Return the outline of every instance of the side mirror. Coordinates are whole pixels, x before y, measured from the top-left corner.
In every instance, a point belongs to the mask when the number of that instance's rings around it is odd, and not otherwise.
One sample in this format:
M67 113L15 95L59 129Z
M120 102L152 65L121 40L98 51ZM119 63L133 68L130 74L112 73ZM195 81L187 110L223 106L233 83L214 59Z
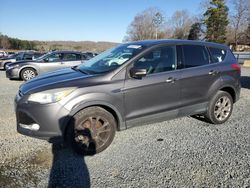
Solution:
M146 69L138 68L134 68L134 67L130 69L130 76L133 78L141 78L146 76L147 74L147 70Z

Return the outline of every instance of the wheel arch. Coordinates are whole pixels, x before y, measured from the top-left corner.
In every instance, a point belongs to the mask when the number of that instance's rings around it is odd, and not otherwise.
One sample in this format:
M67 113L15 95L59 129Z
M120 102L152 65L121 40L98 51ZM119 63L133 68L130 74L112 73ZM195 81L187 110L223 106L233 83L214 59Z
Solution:
M28 68L33 69L38 75L38 73L37 69L33 66L23 66L25 67L21 67L18 73L18 74L21 79L21 74L23 70Z
M106 110L111 113L114 117L117 123L117 129L118 131L126 129L126 125L124 120L123 119L121 114L117 109L117 108L110 104L103 102L99 102L95 101L97 102L90 102L78 105L78 106L71 110L71 111L66 119L63 124L62 131L64 137L66 134L67 129L70 121L71 121L72 117L74 116L80 111L87 108L92 107L100 107Z
M234 88L230 86L225 86L219 89L222 91L224 91L230 94L232 98L234 103L236 102L236 92Z

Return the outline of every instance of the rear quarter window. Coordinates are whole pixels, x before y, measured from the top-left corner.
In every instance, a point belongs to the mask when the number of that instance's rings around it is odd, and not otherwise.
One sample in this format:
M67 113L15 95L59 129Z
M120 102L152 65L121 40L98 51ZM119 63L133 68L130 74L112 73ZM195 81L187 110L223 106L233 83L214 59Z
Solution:
M227 50L219 48L209 47L209 50L212 57L213 62L217 63L220 62L224 61L227 53Z

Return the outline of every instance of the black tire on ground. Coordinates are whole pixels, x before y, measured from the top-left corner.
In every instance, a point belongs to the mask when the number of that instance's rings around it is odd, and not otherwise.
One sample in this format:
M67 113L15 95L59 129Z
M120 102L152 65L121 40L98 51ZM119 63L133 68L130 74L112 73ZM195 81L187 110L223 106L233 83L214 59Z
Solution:
M31 79L35 77L36 75L37 77L37 73L35 69L31 68L24 68L21 72L20 76L22 80L26 81Z
M82 110L73 116L67 128L66 133L66 141L69 146L78 154L83 155L93 155L99 153L107 148L112 142L114 138L116 130L117 124L115 119L111 113L100 107L89 107Z
M218 91L212 98L209 103L207 112L205 113L205 117L210 123L215 124L221 124L227 121L231 115L232 114L233 106L233 101L232 97L228 92L222 91Z

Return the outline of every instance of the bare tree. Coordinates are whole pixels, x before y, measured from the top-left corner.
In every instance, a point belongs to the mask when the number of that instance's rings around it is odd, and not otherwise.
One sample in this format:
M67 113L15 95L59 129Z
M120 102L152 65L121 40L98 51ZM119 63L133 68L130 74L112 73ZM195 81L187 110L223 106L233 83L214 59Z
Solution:
M155 8L150 8L145 10L141 13L137 14L132 22L129 26L127 32L127 34L124 39L126 41L135 41L149 39L164 38L164 32L163 27L164 29L164 24L163 15L159 9ZM161 22L157 21L155 21L156 17L157 14L157 19L161 18Z
M171 24L174 30L173 37L173 38L182 39L187 39L189 34L190 28L191 30L191 25L193 24L193 20L188 11L186 10L177 10L173 15L171 19Z
M249 17L249 11L250 1L248 0L232 0L232 3L234 7L234 10L231 16L231 22L230 26L232 35L233 35L233 39L236 47L238 44L239 39L246 29L247 27L247 20Z

